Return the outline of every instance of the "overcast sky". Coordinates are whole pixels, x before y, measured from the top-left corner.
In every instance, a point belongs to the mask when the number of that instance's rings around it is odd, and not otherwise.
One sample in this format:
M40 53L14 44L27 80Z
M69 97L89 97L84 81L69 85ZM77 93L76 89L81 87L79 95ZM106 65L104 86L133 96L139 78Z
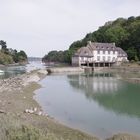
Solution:
M70 44L74 41L82 39L87 33L92 32L98 29L98 27L104 25L105 22L112 20L114 20L119 17L123 17L126 18L132 16L136 16L140 15L140 0L0 0L0 40L6 40L8 48L13 48L19 50L24 50L28 56L37 56L41 57L48 53L49 51L54 50L67 50Z

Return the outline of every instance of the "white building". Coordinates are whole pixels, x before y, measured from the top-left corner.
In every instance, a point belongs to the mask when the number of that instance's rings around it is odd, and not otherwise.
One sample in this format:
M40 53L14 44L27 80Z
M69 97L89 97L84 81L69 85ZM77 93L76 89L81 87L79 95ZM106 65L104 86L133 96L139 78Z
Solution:
M115 43L102 43L88 42L87 46L79 49L77 51L72 58L72 65L80 65L78 66L84 65L99 66L104 67L102 66L107 66L118 65L124 62L128 61L126 52L124 51L120 48L115 46Z

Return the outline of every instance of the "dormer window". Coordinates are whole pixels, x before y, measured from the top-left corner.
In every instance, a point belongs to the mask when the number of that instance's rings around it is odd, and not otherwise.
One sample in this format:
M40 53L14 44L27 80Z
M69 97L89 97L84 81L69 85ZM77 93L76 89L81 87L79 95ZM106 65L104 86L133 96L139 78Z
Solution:
M88 55L88 52L85 51L84 54L87 55Z

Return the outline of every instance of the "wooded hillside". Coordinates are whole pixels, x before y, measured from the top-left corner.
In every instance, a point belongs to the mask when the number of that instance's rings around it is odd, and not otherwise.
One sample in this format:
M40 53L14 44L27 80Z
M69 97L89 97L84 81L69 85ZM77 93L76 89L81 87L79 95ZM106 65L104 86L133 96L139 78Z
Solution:
M71 61L71 57L77 49L82 47L86 45L87 43L87 41L98 42L108 43L115 42L117 47L120 47L127 52L129 61L130 60L134 60L136 61L140 60L140 16L136 17L129 17L128 19L120 18L119 18L114 21L112 21L106 22L104 26L99 27L99 29L98 30L91 33L89 33L81 40L76 41L71 44L68 50L64 51L58 51L60 52L55 51L51 51L51 52L44 56L43 60L48 61L52 61L66 62L70 63ZM57 58L57 57L60 58L59 56L61 53L61 61L58 59Z

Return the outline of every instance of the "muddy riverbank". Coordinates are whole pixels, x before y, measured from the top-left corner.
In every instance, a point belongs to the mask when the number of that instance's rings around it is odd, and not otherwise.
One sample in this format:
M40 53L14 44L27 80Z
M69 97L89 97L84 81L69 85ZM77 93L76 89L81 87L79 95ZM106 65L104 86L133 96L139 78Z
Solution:
M0 80L1 87L0 92L0 127L0 139L4 140L21 139L28 139L32 140L36 139L41 140L63 140L67 139L72 140L96 140L98 139L94 137L79 131L67 127L59 123L52 118L42 112L41 108L35 100L33 100L34 92L36 89L40 88L40 86L37 82L46 76L47 72L44 70L36 70L31 72L17 77L5 79L6 80Z
M5 80L0 80L0 113L0 138L3 140L12 140L16 138L21 140L24 139L28 139L32 140L36 139L41 140L67 140L65 139L74 140L98 140L98 138L89 135L85 133L78 130L72 129L68 127L61 124L54 119L49 116L49 114L45 114L43 113L41 108L35 100L33 100L34 92L36 89L40 88L38 81L42 79L47 75L47 71L45 70L35 70L33 71L13 78L3 79ZM110 140L126 140L131 138L133 140L138 140L138 138L125 134L120 134L114 137L109 139Z

